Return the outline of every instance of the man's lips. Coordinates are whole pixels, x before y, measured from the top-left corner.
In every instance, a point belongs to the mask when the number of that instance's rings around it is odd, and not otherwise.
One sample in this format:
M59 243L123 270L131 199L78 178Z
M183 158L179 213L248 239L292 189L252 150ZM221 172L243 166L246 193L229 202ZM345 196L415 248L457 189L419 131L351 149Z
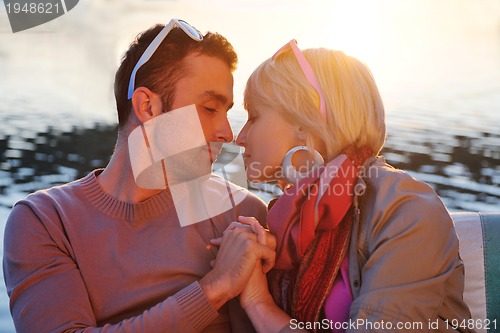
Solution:
M220 154L222 149L220 148L209 145L208 144L207 149L212 155L218 155Z
M205 148L206 150L209 154L209 156L213 163L222 150L222 144L220 143L216 143L212 142L208 144L207 144Z

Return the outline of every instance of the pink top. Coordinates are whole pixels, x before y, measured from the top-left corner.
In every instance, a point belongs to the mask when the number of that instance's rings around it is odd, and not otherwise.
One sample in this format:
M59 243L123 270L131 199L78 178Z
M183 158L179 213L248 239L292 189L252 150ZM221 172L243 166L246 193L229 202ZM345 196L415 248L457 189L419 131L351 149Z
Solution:
M329 295L328 296L325 303L325 314L326 318L334 323L340 323L347 322L349 318L349 312L353 299L350 287L348 269L349 266L348 261L348 256L346 255L341 265L339 274L337 275ZM337 333L344 333L346 329L339 328L335 328L335 325L332 325L332 332Z

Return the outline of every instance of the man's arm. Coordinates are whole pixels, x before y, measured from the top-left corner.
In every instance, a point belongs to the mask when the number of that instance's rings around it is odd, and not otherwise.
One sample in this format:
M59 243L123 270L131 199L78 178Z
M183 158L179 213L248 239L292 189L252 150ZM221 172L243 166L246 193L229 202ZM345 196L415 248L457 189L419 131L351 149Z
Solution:
M12 314L17 332L163 332L168 331L199 332L218 316L217 310L229 299L237 295L241 290L237 282L245 277L240 275L248 270L244 266L253 260L243 261L237 258L249 255L247 251L253 251L253 247L240 247L241 253L235 253L226 261L219 259L218 266L199 282L195 282L138 315L113 324L99 325L99 318L95 318L91 301L77 264L73 258L70 245L53 237L31 208L23 204L18 204L12 211L7 222L4 247L4 274L9 295Z

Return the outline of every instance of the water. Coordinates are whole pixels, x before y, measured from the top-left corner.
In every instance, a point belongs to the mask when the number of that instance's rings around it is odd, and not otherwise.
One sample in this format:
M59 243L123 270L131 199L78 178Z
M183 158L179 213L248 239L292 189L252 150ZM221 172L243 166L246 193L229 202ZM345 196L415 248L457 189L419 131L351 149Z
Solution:
M388 138L383 153L391 164L432 185L451 211L500 211L500 35L500 2L493 0L439 0L313 1L306 4L299 0L276 1L270 6L264 1L249 1L234 2L215 0L206 5L193 1L117 1L90 0L80 3L68 14L41 27L22 33L12 34L2 7L0 13L0 236L10 208L15 201L38 189L64 183L87 174L92 169L105 166L113 149L116 128L112 92L112 80L121 54L135 33L157 22L164 22L171 17L182 17L204 31L209 28L225 34L240 54L240 64L235 76L235 106L229 117L237 133L245 119L241 97L246 78L256 66L291 38L297 38L301 48L321 46L342 49L366 62L377 79L387 110ZM13 332L4 285L0 283L0 332ZM267 201L279 192L272 185L261 185L254 190ZM230 144L221 159L233 157L239 150Z

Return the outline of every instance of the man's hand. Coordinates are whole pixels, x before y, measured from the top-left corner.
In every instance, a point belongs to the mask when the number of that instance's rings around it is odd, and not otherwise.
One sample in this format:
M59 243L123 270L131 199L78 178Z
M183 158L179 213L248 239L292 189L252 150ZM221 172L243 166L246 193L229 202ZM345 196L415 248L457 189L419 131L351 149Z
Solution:
M200 280L200 284L204 290L208 298L217 309L230 299L235 297L241 293L251 276L257 263L258 264L263 263L263 269L267 272L274 266L275 258L275 250L266 245L268 239L264 234L266 232L255 219L240 217L238 221L247 222L250 224L244 224L237 222L233 222L223 234L222 240L218 239L212 242L215 246L220 244L220 248L212 270L205 277ZM269 242L275 245L271 239Z

